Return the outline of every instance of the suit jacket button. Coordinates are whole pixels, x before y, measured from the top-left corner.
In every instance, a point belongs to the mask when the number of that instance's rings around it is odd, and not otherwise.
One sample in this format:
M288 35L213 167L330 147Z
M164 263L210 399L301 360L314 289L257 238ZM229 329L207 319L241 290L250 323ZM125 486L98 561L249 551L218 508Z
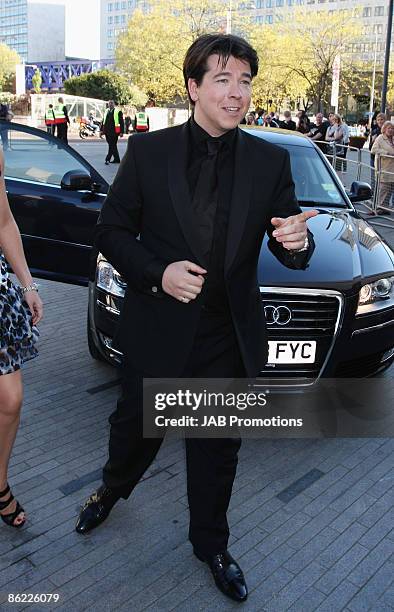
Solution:
M157 293L158 289L157 286L154 286L150 289L152 289L152 292Z

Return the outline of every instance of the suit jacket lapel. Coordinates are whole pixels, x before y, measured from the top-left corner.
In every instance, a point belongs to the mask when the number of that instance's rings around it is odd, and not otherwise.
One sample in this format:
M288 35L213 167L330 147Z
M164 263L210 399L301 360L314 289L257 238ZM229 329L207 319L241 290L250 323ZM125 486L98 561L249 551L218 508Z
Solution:
M228 229L224 271L226 275L235 257L244 229L250 203L252 184L252 174L250 154L247 137L240 128L238 131L234 163L234 173L232 194Z
M186 122L181 128L174 141L168 159L168 172L169 188L174 208L183 233L186 241L193 253L196 259L195 263L205 266L207 265L202 250L193 213L188 182L186 173L187 169L189 134L189 126Z

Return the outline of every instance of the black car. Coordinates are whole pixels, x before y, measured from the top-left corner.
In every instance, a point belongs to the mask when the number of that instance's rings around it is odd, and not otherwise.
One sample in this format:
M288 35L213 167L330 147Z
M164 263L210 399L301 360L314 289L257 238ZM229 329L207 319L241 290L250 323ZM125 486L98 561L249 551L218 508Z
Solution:
M254 128L252 133L289 150L298 201L303 208L317 208L320 214L308 222L315 238L316 248L306 270L291 270L282 265L270 252L265 238L261 251L258 270L259 284L269 332L269 361L261 374L273 384L296 386L312 385L319 377L349 377L370 376L389 366L394 361L394 254L369 224L360 217L350 203L370 198L370 190L366 184L353 183L352 192L347 194L329 163L313 143L299 134ZM95 266L88 282L93 227L108 186L104 179L74 150L37 130L13 125L9 140L10 150L6 152L6 179L9 198L23 237L30 266L37 276L81 284L89 284L88 341L92 356L117 364L123 356L111 345L127 285L119 274L101 254L95 254Z

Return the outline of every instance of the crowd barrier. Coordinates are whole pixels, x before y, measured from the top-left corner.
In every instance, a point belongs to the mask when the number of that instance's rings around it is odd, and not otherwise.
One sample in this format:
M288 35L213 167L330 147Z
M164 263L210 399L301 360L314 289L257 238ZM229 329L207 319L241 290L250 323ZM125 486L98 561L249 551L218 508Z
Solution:
M354 181L365 182L371 186L372 192L372 199L357 204L362 207L370 214L375 216L382 215L388 218L384 220L394 222L394 157L387 155L376 155L376 169L369 149L363 148L362 149L346 145L339 145L332 147L325 141L315 141L316 144L320 144L326 157L337 173L346 190L351 190L351 186ZM386 160L390 160L390 171L386 167ZM390 220L390 212L393 216Z

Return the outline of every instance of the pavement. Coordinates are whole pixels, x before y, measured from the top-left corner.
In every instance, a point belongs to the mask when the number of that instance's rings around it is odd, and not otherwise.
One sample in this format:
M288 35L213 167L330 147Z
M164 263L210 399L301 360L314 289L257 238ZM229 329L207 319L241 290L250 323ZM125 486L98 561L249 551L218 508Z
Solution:
M87 288L40 280L46 311L40 330L40 357L24 367L25 397L22 419L11 461L9 482L28 513L28 524L20 531L0 525L0 610L127 611L168 611L187 612L242 609L218 592L206 567L194 557L187 536L188 519L184 451L181 441L168 440L128 501L120 500L104 525L85 537L75 533L74 524L82 503L100 483L101 469L107 455L108 421L119 391L117 372L110 366L92 360L87 350L86 335ZM244 569L250 591L249 599L241 608L246 612L258 611L325 612L394 611L394 440L385 438L345 439L306 439L244 440L229 513L231 532L230 550ZM110 181L117 167L104 165L103 144L82 143L77 147ZM41 595L41 602L9 602L10 594ZM383 221L381 217L373 223L394 247L394 229L375 225ZM48 603L42 602L49 594L54 598ZM385 375L393 377L393 368Z

